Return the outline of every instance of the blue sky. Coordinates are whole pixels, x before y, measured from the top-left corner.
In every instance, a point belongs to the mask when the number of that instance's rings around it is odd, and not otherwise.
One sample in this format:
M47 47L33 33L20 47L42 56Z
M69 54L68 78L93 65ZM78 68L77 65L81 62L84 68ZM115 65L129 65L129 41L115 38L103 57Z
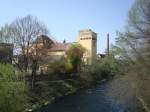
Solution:
M65 38L67 42L72 42L76 41L78 31L81 29L89 28L91 29L98 34L98 52L99 52L103 53L106 48L106 34L109 33L110 35L110 43L114 43L116 36L116 31L123 31L125 25L126 25L127 21L127 17L128 11L133 3L135 1L133 0L1 0L0 7L0 26L4 25L6 23L10 23L17 17L23 17L29 14L38 17L38 19L45 23L50 31L51 35L55 38L55 40L62 42Z

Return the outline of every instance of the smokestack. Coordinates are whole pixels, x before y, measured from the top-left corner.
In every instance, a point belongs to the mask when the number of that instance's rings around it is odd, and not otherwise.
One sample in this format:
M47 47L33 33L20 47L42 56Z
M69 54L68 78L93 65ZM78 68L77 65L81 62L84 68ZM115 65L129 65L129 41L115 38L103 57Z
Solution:
M107 54L109 57L109 32L107 35Z

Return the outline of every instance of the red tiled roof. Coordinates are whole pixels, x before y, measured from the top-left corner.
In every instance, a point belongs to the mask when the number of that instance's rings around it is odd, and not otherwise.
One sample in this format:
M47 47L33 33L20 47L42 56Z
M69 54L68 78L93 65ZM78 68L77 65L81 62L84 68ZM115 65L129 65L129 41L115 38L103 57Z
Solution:
M52 52L55 51L67 51L71 45L71 43L53 43L49 49L47 50Z

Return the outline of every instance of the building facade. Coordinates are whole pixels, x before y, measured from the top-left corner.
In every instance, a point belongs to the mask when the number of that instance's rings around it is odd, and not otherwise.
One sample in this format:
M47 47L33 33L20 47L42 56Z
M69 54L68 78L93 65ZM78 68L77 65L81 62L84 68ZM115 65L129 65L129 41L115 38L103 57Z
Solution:
M86 51L83 58L85 63L87 64L91 64L92 60L96 58L97 54L97 34L90 29L83 29L85 30L81 30L78 32L77 43L81 44L86 50Z
M44 56L45 62L43 60L43 64L40 67L41 70L43 70L47 69L47 65L46 63L53 60L57 60L63 58L61 57L66 57L66 53L67 51L73 43L64 43L56 42L51 39L48 36L42 35L41 36L37 38L33 44L34 44L32 48L31 47L31 52L35 47L42 48L43 50L46 54L45 58ZM85 64L91 64L93 59L97 58L97 34L90 29L83 29L85 30L80 30L78 33L77 42L74 42L78 44L79 44L85 48L85 52L83 56L83 61L84 59Z

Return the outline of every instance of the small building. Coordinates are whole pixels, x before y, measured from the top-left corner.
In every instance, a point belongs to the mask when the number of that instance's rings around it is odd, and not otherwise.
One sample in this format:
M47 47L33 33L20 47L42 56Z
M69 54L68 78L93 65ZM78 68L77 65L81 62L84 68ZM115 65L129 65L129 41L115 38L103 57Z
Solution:
M66 51L70 48L71 44L72 43L64 43L56 42L47 36L46 35L42 35L38 37L37 38L33 43L32 46L29 50L29 53L31 53L35 55L42 55L42 62L40 62L39 71L39 72L47 70L48 63L51 61L57 60L61 59L61 58L66 56Z
M47 51L48 55L54 58L55 59L61 59L62 55L64 57L66 57L66 53L69 48L70 48L71 44L72 43L53 43L49 49L47 49Z
M41 49L41 50L45 52L45 55L52 59L52 58L55 59L60 59L60 58L65 56L66 54L66 52L70 47L72 43L64 43L56 42L51 39L47 36L43 35L42 35L38 37L33 44L33 46L30 50L29 52L36 48L39 50Z

